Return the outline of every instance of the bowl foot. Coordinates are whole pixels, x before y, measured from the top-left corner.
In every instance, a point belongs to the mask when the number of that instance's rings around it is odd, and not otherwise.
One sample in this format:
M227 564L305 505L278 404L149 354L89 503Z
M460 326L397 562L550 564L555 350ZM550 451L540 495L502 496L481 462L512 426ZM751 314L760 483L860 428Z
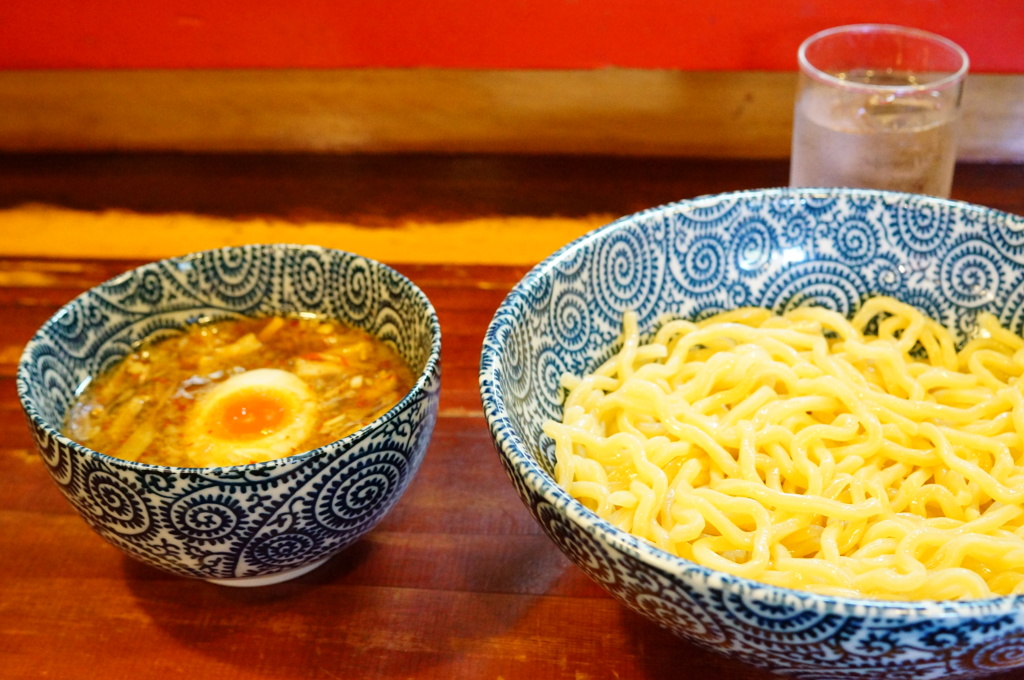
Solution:
M214 579L206 579L208 582L223 586L240 587L256 587L275 584L294 579L312 571L331 559L328 557L298 568L263 576L240 578Z

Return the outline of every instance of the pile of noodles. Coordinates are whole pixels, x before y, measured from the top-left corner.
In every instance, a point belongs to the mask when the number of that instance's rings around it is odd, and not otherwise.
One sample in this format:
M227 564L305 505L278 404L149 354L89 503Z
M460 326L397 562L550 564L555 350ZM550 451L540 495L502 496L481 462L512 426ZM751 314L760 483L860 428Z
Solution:
M545 423L545 432L556 442L556 481L599 516L669 552L711 568L776 585L829 594L901 600L980 598L1024 592L1024 342L988 315L979 316L980 336L958 351L948 330L911 307L885 296L869 299L851 320L821 308L799 308L779 317L764 309L740 309L697 322L673 321L663 326L649 343L641 344L635 314L625 314L623 349L588 376L562 378L568 392L562 421Z

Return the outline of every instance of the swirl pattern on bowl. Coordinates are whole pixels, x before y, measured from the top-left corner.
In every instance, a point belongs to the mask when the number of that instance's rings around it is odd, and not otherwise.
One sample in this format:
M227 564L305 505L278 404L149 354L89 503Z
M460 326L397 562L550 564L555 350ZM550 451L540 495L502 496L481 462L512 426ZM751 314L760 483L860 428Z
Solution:
M371 529L399 499L420 465L436 422L440 385L440 327L431 303L411 281L383 264L338 250L277 244L224 248L156 262L134 269L81 295L57 312L26 346L18 368L17 388L41 457L60 490L95 531L122 550L150 564L181 575L217 580L272 579L319 562L349 545ZM238 467L193 469L145 465L98 454L60 435L60 426L80 384L114 364L145 337L175 334L190 321L297 313L321 315L360 327L389 343L407 362L419 379L403 400L377 421L350 436L310 452L275 461Z
M779 312L798 305L816 304L850 315L871 294L889 294L916 305L954 331L961 342L974 331L977 312L987 309L1018 334L1024 326L1023 218L977 206L916 195L849 189L774 189L707 196L651 209L620 219L567 245L529 272L497 310L484 339L480 370L481 397L495 446L512 484L544 531L577 566L628 607L695 643L759 667L798 678L829 679L884 676L891 680L978 676L1024 666L1024 597L958 602L890 602L822 596L779 588L717 572L675 557L613 527L567 495L553 480L553 445L541 432L544 420L559 416L563 395L556 377L590 370L615 351L624 310L638 311L641 329L649 335L668 318L698 318L743 305L767 306ZM554 314L569 293L586 314Z

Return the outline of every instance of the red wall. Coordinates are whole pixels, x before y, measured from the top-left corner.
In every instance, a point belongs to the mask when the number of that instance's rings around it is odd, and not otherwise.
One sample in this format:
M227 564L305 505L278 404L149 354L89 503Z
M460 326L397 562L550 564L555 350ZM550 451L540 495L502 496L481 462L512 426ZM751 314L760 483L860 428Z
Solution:
M794 70L796 49L803 38L819 29L846 23L877 22L912 25L938 32L960 43L972 57L972 72L1024 73L1024 0L727 0L8 0L0 3L0 69L69 68L338 68L357 67L536 68L590 69L610 66L696 70Z

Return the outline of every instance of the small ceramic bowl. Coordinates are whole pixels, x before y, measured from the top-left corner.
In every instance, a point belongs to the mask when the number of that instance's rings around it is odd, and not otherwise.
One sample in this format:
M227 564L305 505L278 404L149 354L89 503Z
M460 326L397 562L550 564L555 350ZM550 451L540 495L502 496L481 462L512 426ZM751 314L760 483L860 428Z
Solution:
M529 272L498 308L484 341L479 381L485 415L503 465L529 511L563 552L601 586L632 609L694 643L764 669L804 679L886 678L890 680L981 676L1024 666L1024 596L974 601L892 602L818 595L767 585L709 569L669 554L610 525L568 495L553 479L553 443L541 432L544 420L561 416L560 375L586 373L608 357L620 334L623 311L637 311L642 333L649 333L667 316L694 318L741 306L764 306L780 312L797 305L816 304L850 315L869 294L887 294L917 306L964 339L980 310L989 310L1017 334L1024 328L1024 219L977 206L915 195L844 189L776 189L709 196L652 209L618 220L564 247Z
M231 585L261 585L290 579L313 569L372 529L400 498L424 457L436 421L439 398L441 333L436 313L424 293L405 277L381 263L346 252L315 247L277 244L244 246L207 251L148 264L95 287L71 301L46 322L26 346L17 370L17 390L40 454L60 490L95 532L129 555L169 572ZM177 333L192 320L311 313L363 328L392 346L409 364L417 378L412 390L395 407L366 427L331 444L280 460L223 468L176 468L129 462L98 453L62 435L60 430L78 387L125 356L144 338Z

